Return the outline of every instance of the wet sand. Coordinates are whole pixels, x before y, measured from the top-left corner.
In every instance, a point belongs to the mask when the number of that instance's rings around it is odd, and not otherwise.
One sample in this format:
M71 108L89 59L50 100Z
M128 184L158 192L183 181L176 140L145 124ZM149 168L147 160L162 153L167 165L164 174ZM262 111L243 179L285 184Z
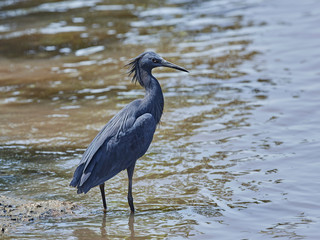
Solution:
M0 215L1 223L0 227L1 229L0 234L9 234L15 230L19 226L27 224L27 223L36 222L41 219L65 217L67 215L69 216L74 214L74 211L77 207L77 205L71 202L61 201L56 200L40 201L32 201L20 198L12 198L5 196L0 195Z

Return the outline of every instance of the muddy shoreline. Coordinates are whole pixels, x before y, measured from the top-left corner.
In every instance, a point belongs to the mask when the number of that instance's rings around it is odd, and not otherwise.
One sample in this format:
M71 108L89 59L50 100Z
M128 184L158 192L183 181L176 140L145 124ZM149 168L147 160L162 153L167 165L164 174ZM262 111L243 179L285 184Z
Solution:
M74 210L78 207L75 203L56 200L38 201L33 201L20 198L13 198L1 195L0 196L0 235L12 233L16 228L25 224L38 221L42 219L52 218L65 216L74 214Z

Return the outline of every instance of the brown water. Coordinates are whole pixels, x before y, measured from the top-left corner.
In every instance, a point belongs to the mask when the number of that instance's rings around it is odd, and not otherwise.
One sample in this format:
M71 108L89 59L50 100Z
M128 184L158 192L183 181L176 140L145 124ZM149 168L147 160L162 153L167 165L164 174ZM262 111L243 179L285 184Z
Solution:
M59 219L45 219L24 225L10 235L15 238L49 239L109 239L137 238L144 239L319 239L320 203L319 185L320 157L320 93L320 2L315 0L297 1L282 0L208 1L170 0L164 2L154 1L135 2L96 0L58 1L57 0L0 1L0 195L38 200L65 200L77 202L82 206L76 215ZM85 148L100 129L115 113L132 100L143 96L144 92L140 87L131 83L123 66L132 58L146 50L154 50L165 58L190 70L190 75L166 69L153 70L162 85L165 98L165 112L148 153L138 161L134 178L134 196L137 213L131 218L126 198L127 179L125 171L106 183L109 212L103 216L99 189L92 189L87 195L77 195L76 190L68 186L75 168Z

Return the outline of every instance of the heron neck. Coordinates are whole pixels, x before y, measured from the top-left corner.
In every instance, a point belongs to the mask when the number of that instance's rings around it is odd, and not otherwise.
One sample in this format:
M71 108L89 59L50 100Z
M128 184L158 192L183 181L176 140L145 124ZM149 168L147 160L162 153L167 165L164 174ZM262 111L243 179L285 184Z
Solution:
M144 99L145 105L146 103L147 111L149 112L153 115L158 125L163 112L164 102L164 100L162 90L158 80L151 75L149 75L149 80L147 85L145 86L146 92Z

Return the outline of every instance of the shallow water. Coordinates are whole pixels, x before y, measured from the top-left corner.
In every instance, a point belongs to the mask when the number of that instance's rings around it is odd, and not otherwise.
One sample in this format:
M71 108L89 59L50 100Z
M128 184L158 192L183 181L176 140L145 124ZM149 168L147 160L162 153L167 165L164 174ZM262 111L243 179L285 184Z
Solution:
M142 1L130 4L126 2L97 0L87 1L17 1L0 1L0 193L7 196L38 200L52 199L74 201L81 205L76 215L58 219L46 219L20 227L10 235L16 238L95 239L119 238L166 239L271 239L318 239L320 210L319 177L320 166L319 141L320 98L319 94L320 58L320 2L313 0L294 2L288 0L274 1L247 0L243 1L207 1L169 0L163 4L156 1ZM132 100L143 96L144 92L140 87L131 83L123 66L132 58L146 50L154 50L165 58L190 70L190 75L166 69L157 69L152 72L160 81L165 97L165 112L152 144L146 155L137 162L134 178L134 195L137 212L134 217L130 216L126 199L127 181L125 171L106 183L109 212L103 216L99 189L92 189L87 195L77 195L75 189L68 187L74 170L86 147L101 128L115 113Z

